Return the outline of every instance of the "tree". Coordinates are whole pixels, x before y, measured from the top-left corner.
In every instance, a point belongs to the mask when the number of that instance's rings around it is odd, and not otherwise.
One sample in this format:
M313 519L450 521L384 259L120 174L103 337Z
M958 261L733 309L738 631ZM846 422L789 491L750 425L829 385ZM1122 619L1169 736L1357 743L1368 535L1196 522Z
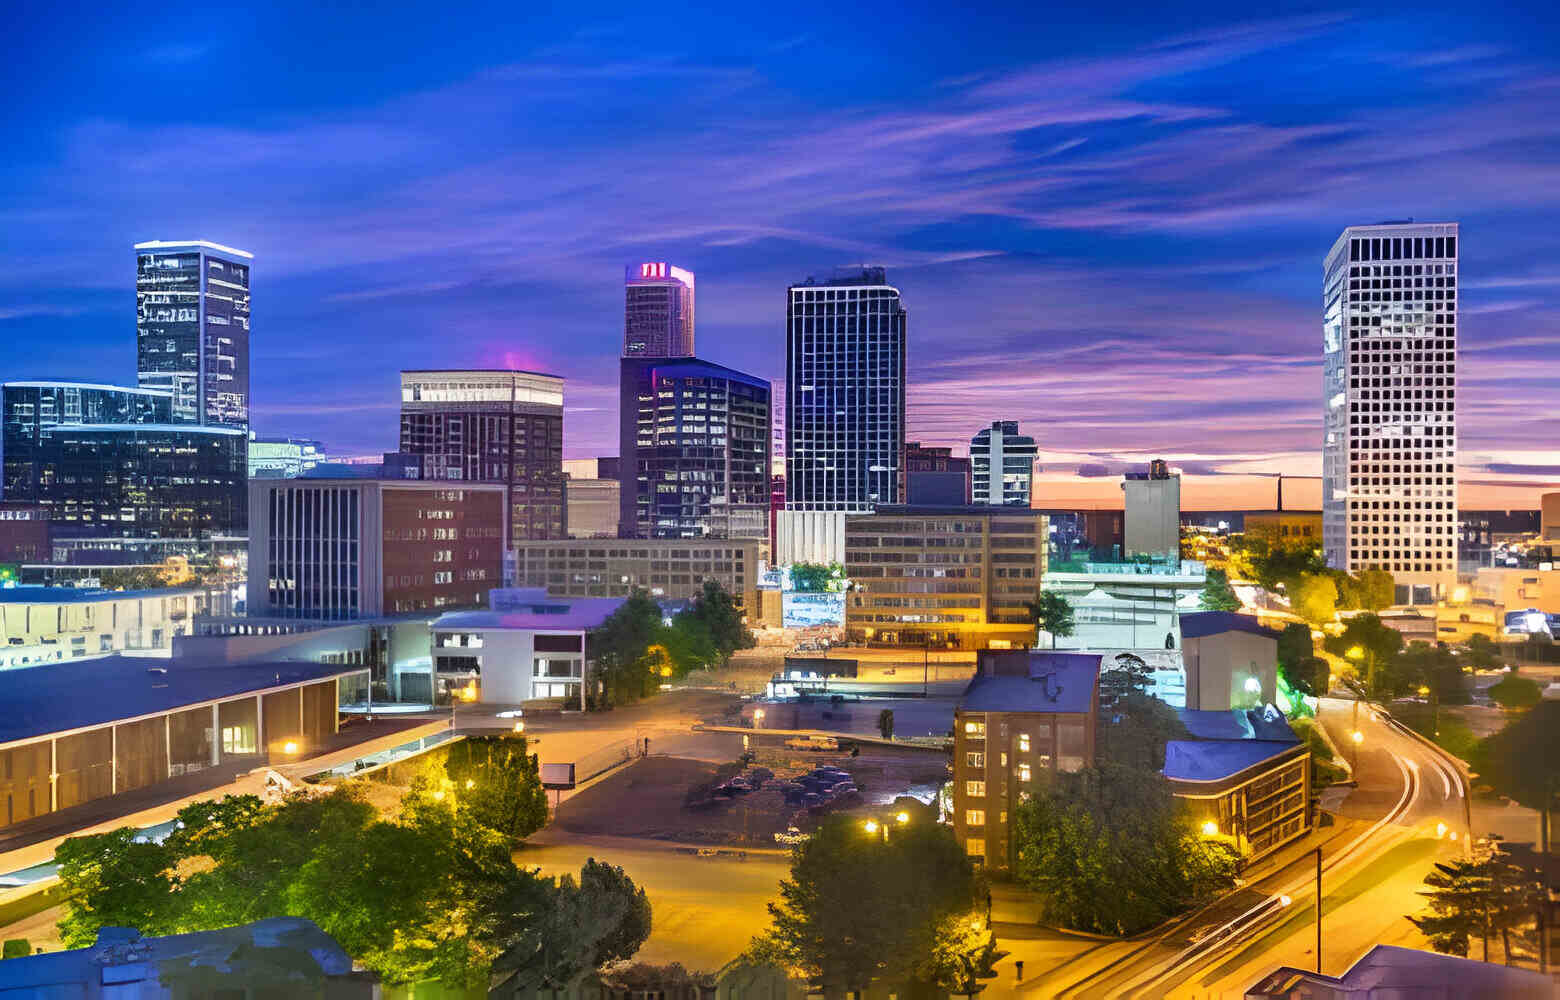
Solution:
M548 813L546 794L541 784L537 756L527 753L528 743L524 738L500 737L469 737L450 745L443 767L455 791L457 809L468 813L473 821L513 841L522 840L546 824Z
M844 571L840 562L826 564L812 563L793 563L790 570L791 583L794 590L801 592L826 592L843 590L844 584Z
M641 589L635 589L621 606L587 637L587 648L598 672L600 698L596 707L609 707L614 704L631 702L649 694L653 683L659 683L659 677L652 678L648 657L649 651L661 635L663 623L660 607Z
M1372 612L1378 612L1392 606L1396 599L1395 581L1390 572L1377 568L1368 568L1360 573L1357 578L1357 587L1359 607Z
M1316 656L1310 626L1303 623L1288 623L1280 635L1277 646L1277 665L1280 673L1291 690L1314 697L1320 697L1327 693L1327 679L1330 673L1330 668L1325 660Z
M1542 850L1547 854L1551 847L1551 820L1560 786L1555 774L1555 761L1560 760L1560 701L1545 699L1479 744L1473 763L1481 778L1499 793L1540 814Z
M878 725L881 736L885 739L893 739L895 718L893 709L882 709L879 714Z
M1225 569L1207 568L1205 580L1200 599L1200 607L1205 610L1216 611L1239 611L1242 605L1230 584Z
M1388 677L1394 692L1401 692L1413 687L1425 686L1438 703L1461 704L1469 702L1461 666L1456 657L1445 647L1416 640L1409 644L1389 661Z
M1119 700L1130 695L1146 696L1154 685L1154 672L1141 657L1131 653L1120 653L1108 665L1104 665L1098 681L1100 710L1103 715L1114 711Z
M493 966L509 991L519 994L537 990L566 990L576 985L587 975L610 963L631 958L648 937L652 924L651 908L644 890L636 886L622 869L589 858L577 879L565 874L549 885L547 904L539 921L510 936Z
M794 848L790 877L780 883L780 901L769 905L773 926L750 950L755 957L784 965L822 983L828 992L863 988L876 981L893 984L919 982L934 972L926 964L954 921L976 917L982 883L948 827L927 821L866 828L859 817L837 815L827 818L810 839Z
M1511 933L1523 936L1527 925L1546 896L1540 877L1516 865L1502 849L1497 837L1472 860L1437 863L1424 881L1429 890L1419 893L1428 900L1428 911L1408 918L1439 952L1467 957L1474 937L1482 941L1481 959L1489 961L1489 939L1497 933L1502 939L1506 963L1512 964Z
M1338 593L1335 583L1330 577L1320 574L1303 574L1286 583L1291 608L1294 613L1309 623L1318 626L1332 621L1336 617Z
M1487 692L1490 698L1503 709L1514 711L1532 708L1543 699L1542 688L1535 681L1512 673L1490 687Z
M1481 633L1474 633L1468 637L1464 645L1463 654L1464 662L1473 670L1483 670L1492 669L1500 665L1501 660L1499 647L1492 639Z
M71 948L87 947L95 942L98 929L104 926L133 926L147 935L171 933L175 927L173 857L163 845L140 840L138 831L127 827L101 834L67 838L55 851L59 877L68 894L65 913L58 925L62 943Z
M1101 764L1113 762L1143 771L1156 772L1164 767L1165 746L1168 741L1189 738L1190 734L1174 708L1158 698L1139 692L1131 692L1117 699L1110 712L1101 711L1098 717L1096 748L1096 761Z
M1394 683L1387 683L1386 671L1381 668L1390 664L1403 645L1402 634L1384 624L1376 614L1367 612L1355 615L1349 618L1342 633L1325 641L1328 650L1336 655L1347 657L1357 665L1357 669L1363 668L1365 682L1371 693L1392 693Z
M1024 801L1014 813L1015 875L1039 895L1042 921L1076 929L1109 934L1130 934L1158 923L1231 887L1239 862L1237 851L1226 841L1202 837L1162 774L1112 763L1074 773L1059 773L1049 788Z
M1250 556L1252 575L1261 586L1268 590L1275 590L1281 583L1285 585L1303 575L1325 575L1329 571L1320 547L1313 545L1270 545L1259 539L1246 539L1245 550Z
M700 593L689 608L674 618L674 628L682 624L686 618L690 625L697 623L724 664L735 651L754 647L756 640L745 624L732 597L715 580L705 580Z
M938 995L972 995L983 989L978 981L997 977L995 966L1007 953L998 950L996 938L985 920L975 916L953 916L945 920L935 933L932 948L917 966L916 980L936 988Z
M1073 609L1069 601L1063 595L1050 591L1039 591L1034 601L1028 602L1026 606L1030 615L1038 630L1043 630L1051 635L1054 650L1056 637L1065 637L1073 635L1075 627Z

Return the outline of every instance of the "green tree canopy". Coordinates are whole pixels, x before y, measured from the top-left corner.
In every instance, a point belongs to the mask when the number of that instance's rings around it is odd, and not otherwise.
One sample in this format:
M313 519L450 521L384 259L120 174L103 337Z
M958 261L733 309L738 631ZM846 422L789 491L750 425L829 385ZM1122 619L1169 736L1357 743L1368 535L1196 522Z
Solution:
M1560 701L1545 699L1481 742L1472 762L1482 781L1523 806L1540 812L1542 848L1547 853L1551 844L1552 812L1560 792L1560 779L1556 775L1556 762L1560 760Z
M1239 611L1242 604L1229 582L1227 572L1222 569L1210 567L1206 571L1205 581L1199 601L1201 609L1215 611Z
M1426 937L1436 951L1468 958L1472 940L1480 940L1483 960L1487 961L1490 938L1501 937L1508 965L1512 958L1511 938L1514 931L1523 938L1545 896L1540 877L1511 862L1496 840L1491 848L1482 850L1476 858L1436 864L1424 881L1429 890L1419 893L1428 900L1428 911L1407 917Z
M635 589L619 609L588 635L587 648L597 671L600 697L598 707L629 703L646 696L659 684L659 677L652 674L648 651L659 641L663 628L662 612L655 601L642 589Z
M1328 650L1336 655L1348 658L1373 693L1394 693L1398 679L1389 675L1392 662L1403 646L1402 634L1384 624L1377 615L1368 612L1350 616L1341 635L1328 638L1325 643ZM1349 655L1357 650L1357 656Z
M1286 582L1286 587L1292 611L1306 621L1314 625L1322 625L1334 620L1338 605L1338 591L1333 578L1324 574L1302 574Z
M1511 710L1529 709L1537 705L1543 698L1542 689L1538 683L1528 678L1512 673L1488 689L1488 695L1498 705L1504 709Z
M1101 764L1115 762L1141 771L1156 772L1164 767L1165 746L1168 741L1189 738L1190 734L1173 707L1158 698L1138 691L1121 695L1109 712L1103 710L1099 713L1096 743L1096 761Z
M1394 693L1401 693L1412 688L1427 687L1443 704L1462 704L1470 701L1461 665L1455 655L1445 647L1416 640L1409 644L1390 660L1388 673Z
M1471 634L1464 644L1463 651L1464 662L1471 668L1477 670L1493 669L1501 664L1500 647L1489 637L1480 633Z
M1112 763L1074 773L1058 773L1052 785L1022 803L1014 815L1013 833L1017 850L1016 877L1039 895L1042 921L1080 930L1112 934L1129 934L1157 924L1212 897L1231 886L1240 861L1234 847L1221 840L1201 837L1182 803L1175 799L1164 776L1146 770Z
M780 902L768 906L774 923L770 931L755 942L754 955L798 970L833 991L862 988L874 982L909 983L944 977L958 962L939 959L951 950L969 956L945 936L962 921L980 917L977 908L982 883L948 827L931 822L889 823L885 829L865 830L861 816L830 816L810 839L794 849L790 877L780 883Z
M1395 581L1390 572L1375 567L1361 571L1357 578L1357 587L1359 607L1372 612L1378 612L1392 606L1396 599Z
M469 815L472 821L512 841L522 840L545 825L548 815L546 794L541 784L537 756L528 752L528 741L523 738L473 736L450 744L443 769L456 792L457 809Z
M1279 637L1277 648L1277 667L1291 690L1315 697L1325 696L1330 668L1325 660L1316 656L1310 626L1304 623L1288 623Z
M845 580L843 566L838 562L826 564L801 562L792 564L790 571L791 583L794 590L802 592L819 592L838 591L843 589Z
M1128 696L1147 696L1154 685L1154 673L1145 660L1135 654L1128 652L1119 654L1110 660L1102 661L1098 684L1100 710L1102 714L1109 714L1117 710L1118 701Z
M1038 629L1048 632L1052 637L1052 648L1057 637L1065 637L1073 635L1075 627L1073 608L1070 603L1063 595L1050 591L1041 591L1037 593L1035 600L1027 603L1028 612Z

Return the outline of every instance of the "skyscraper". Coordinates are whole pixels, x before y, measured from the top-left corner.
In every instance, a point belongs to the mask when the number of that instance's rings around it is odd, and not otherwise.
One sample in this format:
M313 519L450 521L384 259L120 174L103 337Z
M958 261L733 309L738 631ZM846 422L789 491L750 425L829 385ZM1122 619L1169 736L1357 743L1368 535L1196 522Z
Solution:
M564 379L557 376L517 370L415 370L402 372L400 452L422 456L423 479L451 482L503 483L509 488L509 544L528 539L566 538L562 460Z
M250 262L253 254L215 243L198 241L149 241L135 244L137 263L137 365L139 386L173 394L173 422L247 428L249 417Z
M1324 260L1324 361L1323 540L1328 565L1352 573L1374 566L1394 574L1400 603L1430 604L1455 579L1457 528L1455 385L1456 358L1458 225L1403 222L1345 228Z
M647 262L625 267L625 315L623 356L657 358L684 357L694 355L695 301L695 281L693 273L664 262Z
M977 505L1001 505L1030 506L1034 462L1038 448L1033 437L1019 435L1017 421L996 421L975 435L970 444L970 457L972 468L972 502Z
M632 482L632 495L622 499L623 524L632 526L632 538L768 538L769 526L770 385L766 380L695 358L634 362L644 366L648 390L636 405L636 433L633 445L633 467L623 469L625 487Z
M884 268L869 267L821 281L813 278L788 289L786 414L787 460L787 512L871 512L877 505L900 503L905 495L906 314L897 289L888 284Z

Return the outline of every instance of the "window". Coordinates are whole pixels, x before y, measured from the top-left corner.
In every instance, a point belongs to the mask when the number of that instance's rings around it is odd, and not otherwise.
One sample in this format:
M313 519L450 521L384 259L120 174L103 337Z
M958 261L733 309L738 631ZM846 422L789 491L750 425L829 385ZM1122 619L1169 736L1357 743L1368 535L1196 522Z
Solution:
M966 763L969 768L983 768L985 761L985 754L982 752L966 752Z
M966 838L966 854L971 857L983 859L986 855L985 842L984 838L972 838Z
M1032 780L1032 769L1030 764L1026 763L1018 764L1018 779L1023 782L1028 782Z
M1018 750L1021 752L1029 752L1031 749L1031 739L1029 734L1025 733L1018 734Z
M985 782L978 780L971 780L966 782L966 796L974 798L981 798L985 797L986 789Z
M983 826L985 823L985 813L983 809L968 809L966 812L966 824L972 826Z
M964 731L967 736L983 738L985 734L985 721L968 720L964 724Z

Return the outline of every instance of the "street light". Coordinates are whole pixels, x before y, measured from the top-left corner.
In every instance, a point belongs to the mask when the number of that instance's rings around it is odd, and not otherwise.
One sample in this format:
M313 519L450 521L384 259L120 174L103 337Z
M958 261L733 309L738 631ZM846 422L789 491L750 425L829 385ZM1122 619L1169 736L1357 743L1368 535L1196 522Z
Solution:
M1211 819L1202 823L1202 834L1206 837L1216 837L1219 833L1219 829L1217 823Z
M525 729L525 725L523 721L516 721L513 725L512 730L514 733L519 734L523 733Z
M288 740L283 745L282 749L285 754L292 755L299 753L299 744L293 740Z
M895 817L897 822L902 825L906 824L910 821L910 817L907 812L901 811Z
M1356 728L1350 733L1350 738L1353 745L1351 770L1357 770L1358 762L1358 748L1363 743L1364 735L1360 730ZM1356 700L1356 708L1358 703ZM1358 780L1356 775L1355 780Z
M868 819L863 824L863 829L869 834L876 834L879 830L879 825L877 821L872 819Z

